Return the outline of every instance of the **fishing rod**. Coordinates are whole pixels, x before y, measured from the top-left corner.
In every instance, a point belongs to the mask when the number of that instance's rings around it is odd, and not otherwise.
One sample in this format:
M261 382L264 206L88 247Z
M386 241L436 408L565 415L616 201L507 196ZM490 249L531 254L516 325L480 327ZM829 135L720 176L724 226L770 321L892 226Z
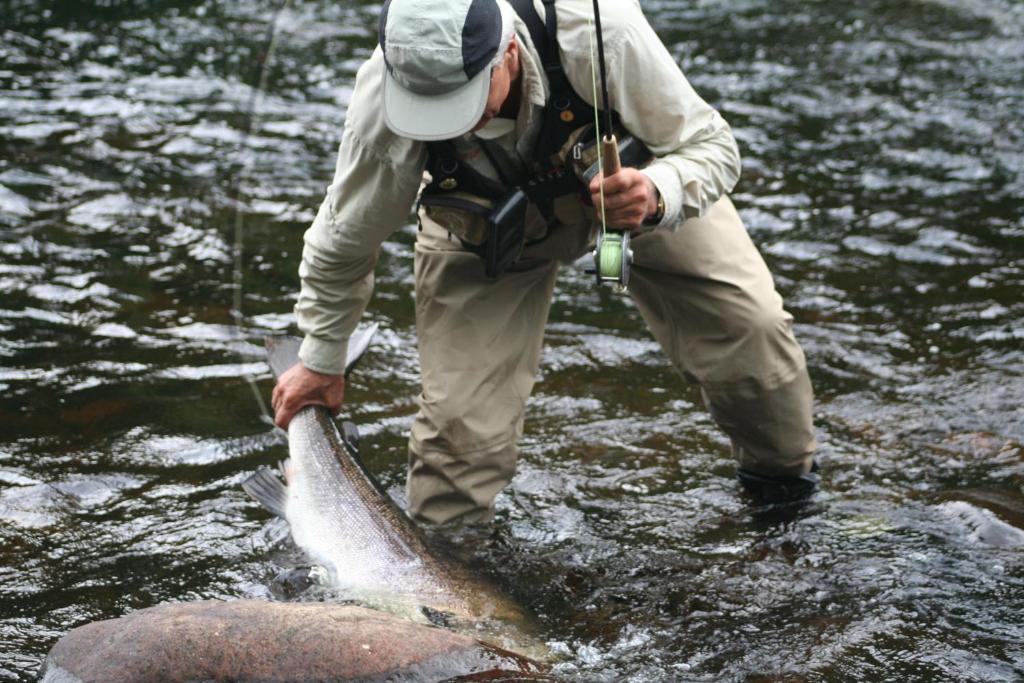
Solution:
M602 229L593 254L597 283L611 283L624 290L628 285L633 255L630 246L630 234L628 230L609 229L606 223L604 202L603 179L613 175L621 169L618 142L615 135L608 89L603 37L598 0L593 0L594 22L598 55L597 64L599 68L605 124L602 136L598 112L596 78L594 74L594 40L591 34L591 59L596 133L599 138L598 155L603 177L600 189L600 206Z

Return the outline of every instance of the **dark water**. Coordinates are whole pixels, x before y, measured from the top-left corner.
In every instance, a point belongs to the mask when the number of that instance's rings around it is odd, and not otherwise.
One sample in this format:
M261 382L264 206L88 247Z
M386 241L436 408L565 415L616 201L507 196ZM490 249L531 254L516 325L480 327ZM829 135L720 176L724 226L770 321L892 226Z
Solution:
M752 512L736 490L726 441L662 356L630 304L569 267L561 277L516 482L500 499L495 541L479 550L476 562L543 618L552 647L566 656L558 672L577 680L914 680L1009 681L1024 678L1024 122L1024 4L1009 0L838 3L746 0L731 2L647 2L649 16L700 92L731 120L745 156L744 175L735 197L795 316L816 385L825 492L795 520ZM246 139L247 109L274 3L221 0L58 3L0 2L0 680L31 681L46 650L71 627L166 601L269 596L267 584L288 556L287 530L246 499L238 485L248 471L283 455L241 376L251 371L270 392L258 339L288 328L302 235L327 183L356 68L373 47L377 5L303 0L281 16L278 49L255 131ZM347 392L350 413L362 427L370 466L395 491L402 487L406 436L418 387L411 288L412 226L384 245L370 317L386 329ZM243 330L233 329L232 257L236 206L245 209Z

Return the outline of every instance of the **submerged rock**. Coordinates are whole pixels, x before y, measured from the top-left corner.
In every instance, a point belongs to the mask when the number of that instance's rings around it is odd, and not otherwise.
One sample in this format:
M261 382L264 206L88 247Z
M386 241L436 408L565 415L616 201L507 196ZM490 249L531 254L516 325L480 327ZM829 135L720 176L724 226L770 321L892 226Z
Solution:
M40 673L43 683L129 683L202 681L265 682L304 681L396 681L551 680L536 662L444 629L421 625L363 607L320 603L280 603L240 600L227 602L209 601L155 606L114 619L87 624L68 632L51 650Z

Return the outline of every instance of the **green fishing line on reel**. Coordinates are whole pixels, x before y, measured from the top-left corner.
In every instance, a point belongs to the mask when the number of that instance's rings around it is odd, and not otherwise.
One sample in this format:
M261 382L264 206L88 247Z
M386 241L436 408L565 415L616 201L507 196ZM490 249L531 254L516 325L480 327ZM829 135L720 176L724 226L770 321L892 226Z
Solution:
M607 283L613 284L625 289L628 285L630 272L633 256L630 246L630 236L628 232L610 230L603 233L599 239L594 254L596 275L598 284Z
M620 276L623 260L623 241L621 236L614 233L609 233L602 241L599 251L600 273L602 279L617 278Z

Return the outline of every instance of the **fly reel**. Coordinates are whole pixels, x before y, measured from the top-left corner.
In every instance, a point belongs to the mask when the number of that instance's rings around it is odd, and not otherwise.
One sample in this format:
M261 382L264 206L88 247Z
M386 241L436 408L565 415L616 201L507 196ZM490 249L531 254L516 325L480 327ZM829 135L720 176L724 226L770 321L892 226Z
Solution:
M630 236L628 232L608 230L600 236L593 254L596 279L598 285L605 283L616 285L620 288L624 289L628 286L631 266L633 261L633 253L630 247Z

